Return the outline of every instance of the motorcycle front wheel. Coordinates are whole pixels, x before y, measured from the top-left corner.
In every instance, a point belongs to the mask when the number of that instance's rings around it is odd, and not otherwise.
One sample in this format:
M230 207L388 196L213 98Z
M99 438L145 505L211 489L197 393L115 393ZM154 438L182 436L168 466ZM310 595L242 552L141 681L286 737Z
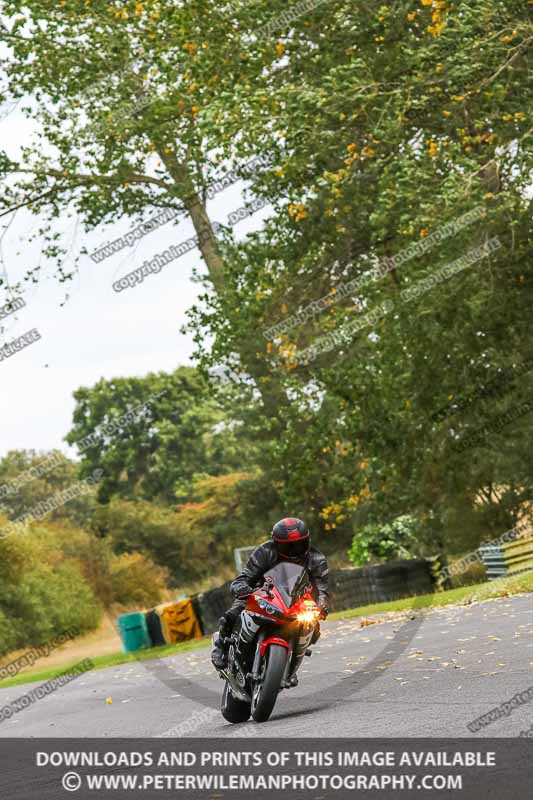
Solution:
M238 699L233 696L229 683L226 681L223 692L221 704L221 712L224 719L231 723L239 723L247 721L250 716L251 703L246 702Z
M265 667L262 681L254 687L251 710L253 719L257 722L264 722L269 718L275 705L286 666L288 654L288 649L280 645L271 644L268 648L265 657Z

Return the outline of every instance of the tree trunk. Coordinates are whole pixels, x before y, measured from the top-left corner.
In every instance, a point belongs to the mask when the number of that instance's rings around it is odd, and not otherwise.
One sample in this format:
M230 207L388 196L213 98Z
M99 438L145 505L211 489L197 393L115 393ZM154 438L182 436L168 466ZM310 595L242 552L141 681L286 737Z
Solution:
M200 252L207 267L210 279L217 294L223 294L225 283L225 268L224 261L219 252L218 245L205 205L193 184L186 164L178 160L174 152L163 146L161 142L155 142L156 146L161 159L178 188L180 196L188 212L198 238ZM260 393L265 409L269 416L276 418L281 422L283 418L283 409L289 402L283 386L261 358L259 352L264 345L263 338L241 341L239 352L243 365L249 375L253 378Z

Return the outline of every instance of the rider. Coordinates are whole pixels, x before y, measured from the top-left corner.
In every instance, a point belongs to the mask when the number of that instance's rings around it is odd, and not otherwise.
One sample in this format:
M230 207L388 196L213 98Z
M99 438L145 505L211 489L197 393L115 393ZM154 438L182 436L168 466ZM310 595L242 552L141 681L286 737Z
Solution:
M230 590L235 599L232 605L220 619L220 629L212 650L212 662L217 669L223 669L226 665L226 654L223 644L224 638L229 637L235 624L246 604L248 595L262 582L264 574L281 561L286 560L307 568L317 601L322 610L322 618L328 615L328 566L326 558L318 549L310 546L310 537L308 528L300 518L285 518L275 524L271 534L271 540L265 542L254 550L244 568L231 584ZM315 643L321 634L318 622L311 643Z

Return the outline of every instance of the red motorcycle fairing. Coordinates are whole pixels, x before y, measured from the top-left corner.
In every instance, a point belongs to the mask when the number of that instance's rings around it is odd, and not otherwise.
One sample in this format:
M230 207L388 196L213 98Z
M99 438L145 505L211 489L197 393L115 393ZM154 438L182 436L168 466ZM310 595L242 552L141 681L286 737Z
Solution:
M289 645L287 641L278 637L270 637L262 642L260 646L260 657L264 657L267 646L271 644L275 644L280 645L288 649L289 649Z
M269 595L265 590L257 590L249 595L245 610L253 613L257 613L268 617L271 622L280 623L284 621L284 617L289 614L289 610L283 600L278 590L273 586ZM270 605L275 611L269 612L265 605Z
M245 611L268 619L270 622L283 625L289 620L293 620L296 615L307 607L317 607L309 591L305 592L301 598L291 605L287 605L277 588L273 586L268 594L264 589L256 590L248 596Z

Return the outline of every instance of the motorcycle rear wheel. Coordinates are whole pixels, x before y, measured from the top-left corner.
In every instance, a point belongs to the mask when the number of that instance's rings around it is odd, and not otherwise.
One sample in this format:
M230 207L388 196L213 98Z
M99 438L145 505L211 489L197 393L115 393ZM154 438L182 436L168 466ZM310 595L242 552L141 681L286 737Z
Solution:
M271 644L268 648L266 656L266 663L263 680L257 689L253 692L251 711L253 719L257 722L262 722L267 721L271 714L277 699L280 689L281 682L285 671L288 654L288 650L284 647L280 645Z
M247 702L238 699L233 696L229 683L226 681L223 692L221 704L221 712L224 719L231 723L239 723L247 721L250 718L251 704Z

